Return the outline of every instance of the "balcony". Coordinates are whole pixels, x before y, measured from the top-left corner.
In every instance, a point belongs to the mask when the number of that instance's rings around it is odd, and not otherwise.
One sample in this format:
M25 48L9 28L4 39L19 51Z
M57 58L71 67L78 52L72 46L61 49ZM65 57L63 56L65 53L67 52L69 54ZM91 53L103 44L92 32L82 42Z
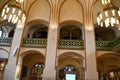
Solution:
M0 38L0 46L11 46L12 42L12 38Z
M120 51L120 37L117 38L111 41L96 41L96 49L99 50L107 50ZM70 48L75 49L84 49L84 41L82 40L59 40L58 42L58 46L59 50L61 48L72 49ZM47 43L47 39L32 38L24 38L23 41L22 46L25 47L35 47L46 48ZM0 46L11 46L12 42L12 38L0 38Z
M25 38L24 37L22 46L27 47L38 47L45 48L47 43L47 39L43 39L33 38Z
M111 41L96 41L96 49L99 50L111 50L112 48Z
M58 48L73 48L80 49L84 49L84 41L82 40L59 40L58 43Z
M120 52L120 35L119 37L115 39L112 41L111 40L112 49L113 51Z
M112 50L118 52L120 52L120 36L115 39L111 41L96 41L96 49L99 50Z
M74 48L83 49L84 47L84 41L82 40L59 40L58 43L58 48ZM36 39L32 38L25 38L23 41L23 45L21 46L28 47L40 47L45 48L47 43L47 40L45 39L38 39L34 38Z

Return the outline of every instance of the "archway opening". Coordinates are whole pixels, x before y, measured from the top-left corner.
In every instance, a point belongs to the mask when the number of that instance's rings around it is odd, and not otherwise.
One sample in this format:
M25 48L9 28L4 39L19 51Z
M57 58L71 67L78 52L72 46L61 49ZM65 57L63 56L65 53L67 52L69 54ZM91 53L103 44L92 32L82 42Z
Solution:
M120 78L120 63L119 65L120 61L120 55L116 54L104 54L102 55L97 58L97 62L98 64L97 63L98 67L99 78L100 80L104 78L106 80L119 80Z
M65 80L63 79L67 80L67 79L73 80L77 80L81 79L84 80L84 69L83 65L84 67L83 62L84 64L83 57L80 55L75 53L69 52L67 53L65 53L59 56L58 57L57 72L57 79L61 80ZM70 78L71 76L71 79Z
M23 59L23 62L21 74L21 79L19 80L25 80L23 79L28 80L42 80L43 71L44 67L45 59L43 55L37 52L30 52L30 53L26 55Z

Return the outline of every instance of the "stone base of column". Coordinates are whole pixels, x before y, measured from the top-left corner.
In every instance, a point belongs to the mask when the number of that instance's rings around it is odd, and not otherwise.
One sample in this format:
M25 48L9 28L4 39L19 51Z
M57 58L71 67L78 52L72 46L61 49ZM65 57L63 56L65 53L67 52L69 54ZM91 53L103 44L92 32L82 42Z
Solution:
M98 75L97 71L92 71L94 72L86 72L85 80L98 80Z
M44 69L43 74L43 79L41 80L56 80L56 70L46 69Z

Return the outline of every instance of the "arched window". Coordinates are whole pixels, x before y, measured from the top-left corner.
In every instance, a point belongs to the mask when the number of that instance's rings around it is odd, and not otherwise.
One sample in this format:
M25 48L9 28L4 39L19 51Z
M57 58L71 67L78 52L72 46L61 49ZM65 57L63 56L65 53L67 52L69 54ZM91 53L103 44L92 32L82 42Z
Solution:
M33 35L33 38L47 38L47 31L40 29L36 31L35 31Z
M38 23L36 24L29 27L31 28L29 28L27 37L30 38L47 38L48 31L48 27L47 26L43 24Z
M8 37L13 37L14 35L14 30L16 29L12 29L9 34Z
M115 33L114 29L110 28L100 27L96 27L95 30L95 34L96 40L105 40L103 41L109 40L107 41L112 40L116 38L116 31Z
M64 39L77 40L82 40L82 31L78 26L72 25L65 25L67 26L63 26L60 30L60 39Z

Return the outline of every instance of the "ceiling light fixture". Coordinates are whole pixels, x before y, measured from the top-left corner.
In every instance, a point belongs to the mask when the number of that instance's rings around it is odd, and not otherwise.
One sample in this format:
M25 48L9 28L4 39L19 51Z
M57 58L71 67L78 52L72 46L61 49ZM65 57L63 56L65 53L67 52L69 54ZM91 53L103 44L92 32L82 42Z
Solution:
M3 18L1 19L8 20L8 22L13 22L11 23L16 24L19 23L17 24L24 23L26 19L26 15L24 9L23 11L22 5L24 1L25 0L13 0L12 2L12 0L7 4L5 5L2 11L1 17Z
M115 26L113 27L119 27L120 25L119 26L120 22L120 9L112 4L110 0L102 0L102 4L104 5L104 8L98 12L97 17L97 21L98 25L100 25L102 27L106 27L113 26L111 27Z

